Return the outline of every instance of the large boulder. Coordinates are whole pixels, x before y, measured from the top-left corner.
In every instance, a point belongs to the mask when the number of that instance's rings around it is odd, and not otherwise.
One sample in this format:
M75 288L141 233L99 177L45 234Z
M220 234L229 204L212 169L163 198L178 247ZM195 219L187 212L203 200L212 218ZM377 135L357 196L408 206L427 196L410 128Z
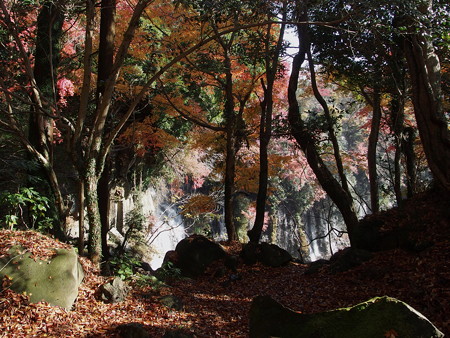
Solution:
M180 241L177 245L175 249L177 259L173 263L179 268L184 276L191 277L197 277L203 274L208 266L213 262L217 260L226 258L227 254L223 248L218 244L201 235L193 235Z
M301 314L283 306L268 296L259 296L253 299L250 311L250 337L262 338L266 337L313 338L319 337L324 338L353 338L404 337L427 338L444 336L428 319L405 303L391 297L378 297L348 308L343 308L331 311L314 314Z
M281 248L274 244L265 243L261 243L257 244L252 242L248 242L243 248L241 252L241 256L245 264L255 264L256 262L260 262L265 265L272 267L278 267L283 266L287 264L292 260L292 256L285 250Z
M11 249L8 256L0 258L0 280L7 276L11 282L10 288L14 291L20 293L26 293L30 298L30 302L34 303L42 301L45 301L52 305L59 306L70 310L78 295L78 289L84 277L84 273L75 250L59 249L55 249L56 254L51 260L47 261L31 258L29 253L17 247Z

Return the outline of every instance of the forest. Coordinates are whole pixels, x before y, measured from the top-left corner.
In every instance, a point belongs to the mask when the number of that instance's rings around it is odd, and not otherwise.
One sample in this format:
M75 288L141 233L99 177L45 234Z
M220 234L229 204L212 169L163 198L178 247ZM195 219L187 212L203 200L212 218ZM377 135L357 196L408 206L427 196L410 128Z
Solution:
M445 0L241 0L75 0L0 0L0 311L0 336L173 337L440 337L450 332L450 272L448 268L450 241L450 5ZM304 328L307 316L348 307L383 296L396 298L426 316L436 333L419 333L394 325L394 318L369 333L373 320L351 318L360 325L332 329L331 318L312 331ZM40 297L37 284L54 293L73 282L70 301L54 295ZM39 275L31 290L25 285ZM44 260L49 267L33 267Z

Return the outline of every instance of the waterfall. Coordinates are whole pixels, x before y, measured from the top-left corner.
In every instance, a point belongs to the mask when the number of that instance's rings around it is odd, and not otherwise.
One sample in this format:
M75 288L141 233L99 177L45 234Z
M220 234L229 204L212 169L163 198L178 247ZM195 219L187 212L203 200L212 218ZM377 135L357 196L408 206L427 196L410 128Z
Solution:
M304 214L305 231L307 235L309 243L309 260L314 261L320 259L327 259L336 252L348 246L349 244L348 236L344 234L346 227L341 215L335 206L331 202L328 197L314 203Z
M274 211L274 224L273 229L267 229L275 232L275 236L269 233L264 233L262 240L270 242L270 238L273 238L275 244L288 251L293 257L298 258L305 262L311 262L320 259L327 259L333 254L349 245L348 237L341 232L345 229L345 225L340 214L327 197L323 199L315 202L311 205L301 205L294 203L285 202L280 204Z
M159 268L167 251L173 250L178 242L186 236L182 217L179 213L177 206L168 202L170 195L164 187L150 187L143 191L125 194L124 189L116 186L114 197L110 206L110 221L111 229L110 234L117 238L123 238L126 216L139 203L142 207L141 211L146 220L148 228L145 238L147 245L143 258L153 269Z
M167 203L162 203L158 208L156 214L156 221L150 231L149 236L147 236L147 242L151 251L151 258L148 263L151 265L152 269L156 269L160 267L163 261L163 259L167 251L174 250L177 243L187 236L186 235L183 220L178 211L175 205Z

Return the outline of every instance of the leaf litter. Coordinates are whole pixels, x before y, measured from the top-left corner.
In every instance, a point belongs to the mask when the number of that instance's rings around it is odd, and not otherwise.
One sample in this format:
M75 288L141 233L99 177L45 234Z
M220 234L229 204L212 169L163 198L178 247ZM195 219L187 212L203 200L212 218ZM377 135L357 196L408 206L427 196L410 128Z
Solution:
M405 210L394 209L382 214L385 219L385 226L399 227L399 221L418 222L423 229L423 239L432 239L433 245L419 252L413 252L397 249L375 253L372 259L348 271L333 274L326 266L312 274L304 274L309 265L294 262L284 267L272 268L258 264L251 266L240 264L238 268L240 279L229 281L229 276L215 277L219 264L214 264L208 268L205 275L194 280L182 279L172 281L169 286L164 286L155 290L151 285L132 284L132 291L124 302L116 304L106 304L97 298L98 287L110 279L100 275L98 270L85 258L81 257L80 261L85 271L85 279L80 287L78 298L71 312L42 302L31 305L25 295L15 293L7 288L7 280L3 281L0 296L0 337L118 337L117 325L131 323L141 323L152 337L161 337L169 330L181 330L199 337L248 337L248 314L252 298L258 295L269 295L286 306L303 313L315 313L353 305L373 297L387 295L405 301L424 315L446 334L450 334L450 268L450 232L448 202L428 197L407 206L421 217L404 217ZM11 246L20 245L25 248L36 258L49 259L54 252L51 248L71 248L67 245L40 233L2 230L0 234L0 257L5 255ZM183 310L174 310L166 307L159 302L160 297L169 294L177 296L184 305ZM231 253L238 253L241 246L238 242L224 246ZM395 337L396 332L387 332L387 337Z

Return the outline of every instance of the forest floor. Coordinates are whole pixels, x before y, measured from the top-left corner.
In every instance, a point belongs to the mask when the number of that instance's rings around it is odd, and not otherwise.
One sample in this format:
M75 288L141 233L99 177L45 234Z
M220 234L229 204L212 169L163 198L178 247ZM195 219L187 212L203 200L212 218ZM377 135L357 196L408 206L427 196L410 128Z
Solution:
M194 280L182 279L173 281L170 286L156 288L135 284L126 301L116 304L106 304L96 298L98 287L105 281L85 258L81 260L86 273L85 279L80 288L79 298L71 311L49 306L45 303L29 304L26 297L3 288L0 293L0 337L115 337L118 324L134 322L143 324L152 337L162 337L167 330L180 330L198 337L248 337L248 315L252 298L258 295L269 295L291 309L305 313L312 313L350 306L377 296L388 295L406 302L424 315L446 334L450 334L450 202L447 197L434 194L425 194L408 202L404 208L391 210L379 216L394 227L412 222L424 228L423 239L432 241L433 245L419 252L411 252L398 249L375 253L372 259L353 269L339 273L332 273L326 266L312 274L305 274L309 266L293 262L282 268L270 268L258 264L251 266L240 265L238 269L240 280L229 281L229 275L219 278L213 277L214 265L203 276ZM13 241L32 243L31 248L38 256L46 256L46 249L55 245L55 241L43 236L17 233ZM185 306L179 311L162 306L158 298L170 294L177 296ZM12 238L7 231L0 231L0 256ZM234 244L225 248L231 252L239 251L239 244Z

